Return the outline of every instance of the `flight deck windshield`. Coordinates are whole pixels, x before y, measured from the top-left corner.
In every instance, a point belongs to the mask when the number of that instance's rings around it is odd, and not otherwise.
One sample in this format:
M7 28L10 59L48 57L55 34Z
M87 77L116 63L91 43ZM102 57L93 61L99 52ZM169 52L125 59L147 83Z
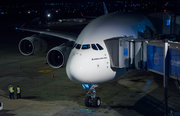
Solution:
M73 46L77 49L81 49L84 50L92 48L94 50L103 50L103 47L97 43L98 44L86 44L82 45L80 44L76 44ZM82 47L81 48L81 46L82 46Z
M81 44L77 44L76 49L80 49L81 48Z
M101 45L97 44L96 44L99 49L99 50L103 50L103 47Z
M85 44L87 45L83 45L82 48L83 49L89 49L90 48L90 44Z
M98 50L98 49L95 44L91 44L92 49L94 50Z

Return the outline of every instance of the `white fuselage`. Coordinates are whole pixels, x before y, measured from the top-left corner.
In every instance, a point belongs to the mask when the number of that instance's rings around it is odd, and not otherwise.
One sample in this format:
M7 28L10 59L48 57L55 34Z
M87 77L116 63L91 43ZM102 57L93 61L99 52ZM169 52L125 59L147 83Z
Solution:
M140 14L134 13L112 13L110 14L101 16L93 21L85 27L78 37L75 43L81 45L79 48L76 45L72 50L69 56L69 58L66 67L66 71L69 79L75 82L82 83L100 83L105 82L111 80L115 77L117 72L111 69L110 58L108 51L104 42L104 40L115 37L133 36L134 38L138 38L138 31L146 30L146 26L150 27L154 32L154 30L153 26L151 23L145 16ZM97 44L98 44L104 49L98 48ZM97 49L92 48L92 44L97 48ZM82 48L84 47L85 49Z

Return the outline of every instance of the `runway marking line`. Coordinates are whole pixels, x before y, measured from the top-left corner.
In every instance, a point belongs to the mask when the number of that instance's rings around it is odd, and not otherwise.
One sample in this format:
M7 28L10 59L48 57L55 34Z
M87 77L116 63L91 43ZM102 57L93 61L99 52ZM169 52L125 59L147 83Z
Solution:
M80 109L82 108L73 108L73 109L78 111L81 112L85 112L89 113L94 112L94 109L88 108Z
M51 70L41 70L37 72L47 73L53 71Z
M102 103L108 100L116 95L118 95L120 93L133 86L136 84L138 84L136 83L138 82L134 83L130 85L129 86L122 89L116 92L116 93L109 96L102 100L101 103Z

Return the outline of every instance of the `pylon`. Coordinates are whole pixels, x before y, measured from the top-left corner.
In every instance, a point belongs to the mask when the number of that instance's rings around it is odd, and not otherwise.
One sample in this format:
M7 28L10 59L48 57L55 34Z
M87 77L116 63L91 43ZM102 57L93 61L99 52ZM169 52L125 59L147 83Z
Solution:
M53 78L54 76L54 72L51 77Z

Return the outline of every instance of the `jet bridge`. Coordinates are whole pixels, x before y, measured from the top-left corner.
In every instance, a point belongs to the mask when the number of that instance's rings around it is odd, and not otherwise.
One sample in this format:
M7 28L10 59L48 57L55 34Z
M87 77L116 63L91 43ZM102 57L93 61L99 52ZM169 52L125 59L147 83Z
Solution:
M115 37L117 38L113 38L107 39L104 41L106 45L111 61L111 67L120 68L125 68L129 69L130 68L134 68L139 69L144 68L146 67L146 63L145 63L147 58L146 57L146 48L147 48L145 40L141 39L135 39L132 37Z
M168 78L173 78L175 82L175 83L180 95L180 43L176 42L172 42L167 40L153 40L135 39L131 37L118 37L114 38L108 39L104 41L106 45L111 61L111 67L121 68L125 68L146 69L155 73L157 73L163 75L164 79L164 93L165 111L166 116L168 113L168 101L167 96L168 82ZM174 114L180 114L180 112L174 112Z
M156 73L162 74L164 78L164 97L166 114L167 116L168 112L168 101L167 96L168 82L168 78L173 78L175 82L175 83L180 95L180 43L176 42L173 42L166 40L157 41L153 40L154 41L149 41L147 45L147 70L149 70ZM176 114L180 114L180 112L175 112L174 115Z
M174 79L176 83L176 85L180 94L180 43L172 42L167 41L169 40L151 40L139 39L135 39L132 37L114 37L116 38L112 38L104 40L110 59L110 63L112 68L124 68L128 69L129 68L142 69L146 69L153 72L163 75L164 79L164 94L165 112L166 116L167 116L168 112L168 99L167 95L168 85L168 77L170 77ZM180 112L176 112L174 114L178 113Z
M167 41L167 54L164 53L165 46L165 42L163 41L149 41L147 45L147 69L151 71L159 74L164 75L165 72L167 72L167 76L174 79L175 81L175 82L180 94L180 43L176 42ZM164 58L167 57L167 61L164 61ZM166 67L166 69L162 69L165 67ZM164 65L166 64L167 66Z
M111 38L104 41L106 45L111 61L111 67L120 68L126 68L145 69L163 75L164 73L164 57L165 57L164 53L165 45L165 41L163 40L151 40L139 39L135 39L132 37L117 37L115 38ZM167 66L166 71L167 69L168 75L169 77L179 81L178 83L180 84L180 42L177 42L167 41L167 63L166 61Z
M147 46L147 69L156 73L163 74L164 72L163 68L164 66L163 59L165 56L164 52L165 46L165 45L164 41L148 41ZM167 68L168 76L174 79L176 79L180 81L180 43L178 42L174 42L168 41L167 44L168 44L167 49L167 60L166 65L167 63Z

